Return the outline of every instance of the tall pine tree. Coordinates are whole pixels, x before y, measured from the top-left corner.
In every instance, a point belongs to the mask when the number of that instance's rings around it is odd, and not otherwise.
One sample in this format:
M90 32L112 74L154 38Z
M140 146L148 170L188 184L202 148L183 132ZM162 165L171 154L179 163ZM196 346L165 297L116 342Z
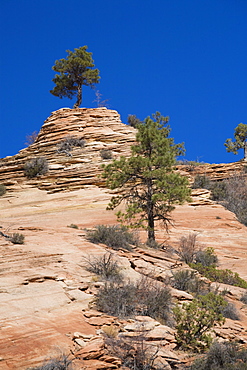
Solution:
M130 227L137 228L142 227L146 229L148 233L148 243L155 241L155 221L162 221L167 230L171 219L171 213L174 209L176 204L180 204L190 199L190 191L187 178L182 176L175 170L176 156L183 155L185 150L183 144L175 144L174 139L169 136L171 130L168 124L169 118L163 116L157 111L152 118L148 117L142 122L137 125L136 144L131 147L131 156L128 158L122 156L119 160L114 160L113 163L104 166L103 178L105 178L107 186L111 189L118 189L120 195L113 196L108 206L108 209L114 209L123 202L126 204L125 211L119 211L117 214L118 220L124 223L128 223Z

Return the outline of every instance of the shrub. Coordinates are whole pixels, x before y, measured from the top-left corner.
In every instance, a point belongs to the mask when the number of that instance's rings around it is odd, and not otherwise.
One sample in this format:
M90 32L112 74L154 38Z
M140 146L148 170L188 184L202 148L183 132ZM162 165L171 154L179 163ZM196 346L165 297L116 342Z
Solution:
M178 253L182 260L186 263L192 263L198 250L196 239L197 238L197 234L195 233L191 233L186 237L184 236L180 238L179 248L178 249Z
M109 280L119 281L123 278L122 277L120 273L120 268L118 263L114 258L112 253L106 253L102 256L92 258L88 258L86 261L86 269L91 272L98 275L104 279Z
M226 370L247 370L246 362L247 364L247 350L240 347L237 343L231 342L223 342L221 343L215 342L211 345L210 349L206 355L199 359L196 359L192 365L191 364L190 370L221 370L219 369Z
M28 146L34 143L38 135L37 131L36 131L32 132L33 133L27 135L26 138L25 146L26 145Z
M235 176L226 181L226 196L223 204L226 208L235 213L239 221L245 225L247 225L247 182L245 176L246 175L238 175L240 176Z
M25 236L23 234L19 233L13 233L11 237L10 235L10 241L14 244L24 244L24 242Z
M208 348L212 341L212 337L210 331L216 323L220 325L225 322L222 314L222 310L227 304L222 296L221 296L211 292L206 295L195 298L188 304L184 303L182 307L176 306L173 311L175 316L177 333L176 334L177 345L185 350L191 350L197 352L203 351Z
M25 177L26 175L28 178L32 178L45 174L48 170L48 163L45 157L37 157L25 163L24 168Z
M245 288L247 288L247 282L241 278L239 277L238 273L232 271L228 269L218 269L213 266L204 266L200 263L192 263L191 262L190 267L198 271L199 273L212 281L240 287Z
M137 119L136 115L128 115L127 121L129 125L135 128L137 128L138 125L142 123L142 122L138 117Z
M70 152L76 147L84 148L86 141L81 138L77 138L73 136L69 136L67 137L57 145L57 152L60 153L64 153L68 156L72 156L72 154Z
M237 310L235 305L233 303L227 302L227 305L223 308L222 313L225 318L228 318L234 320L240 320L240 316Z
M195 176L194 181L192 187L194 189L201 188L205 189L209 189L211 184L211 182L210 178L205 175L199 175L199 174Z
M107 149L104 149L100 150L100 152L101 158L106 160L108 159L112 159L112 151Z
M144 277L136 283L112 282L106 283L98 292L95 299L95 304L97 309L111 315L119 317L129 317L135 315L144 315L169 323L170 317L171 295L170 290L167 286L158 284L150 279Z
M0 184L0 196L4 195L6 192L6 186L4 184Z
M150 240L148 239L145 244L147 247L154 249L160 249L161 247L161 246L157 241L152 239Z
M244 303L247 304L247 289L244 294L242 296L240 300Z
M99 243L105 244L110 247L116 250L120 249L124 249L131 250L132 248L131 246L138 243L137 237L133 233L129 232L127 228L123 226L115 225L111 226L99 225L94 229L87 232L87 238L90 242L98 244Z
M186 291L190 293L200 294L204 294L208 292L209 288L208 285L197 276L196 275L195 271L187 270L179 270L181 271L174 272L172 278L172 286L176 289Z
M106 345L108 352L111 356L117 356L121 361L121 368L125 369L134 370L166 370L167 366L159 362L157 364L156 360L158 356L158 349L156 346L148 344L145 340L145 333L140 333L134 337L130 338L121 337L115 338L105 338Z
M78 229L78 225L71 223L73 224L68 225L68 227L76 229Z
M30 369L31 370L72 370L72 362L73 361L69 360L68 356L62 355L57 358L53 358L46 361L40 366Z
M198 263L202 264L204 266L216 266L218 262L218 257L215 255L214 250L214 249L210 247L204 250L202 250L202 249L197 252L195 256L195 262Z
M212 182L209 189L211 190L211 199L213 199L215 201L221 201L225 199L226 197L227 192L226 191L226 184L225 180L221 181L216 181Z

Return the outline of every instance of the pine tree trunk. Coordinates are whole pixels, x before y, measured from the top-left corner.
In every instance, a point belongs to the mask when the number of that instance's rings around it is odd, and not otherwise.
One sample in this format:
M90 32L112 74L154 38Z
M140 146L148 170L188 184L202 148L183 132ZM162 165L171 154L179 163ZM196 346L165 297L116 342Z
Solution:
M246 161L247 163L247 141L245 141L244 144L244 161Z
M77 100L73 107L74 108L79 108L82 102L82 85L78 85L77 96Z
M154 207L153 203L152 198L153 191L152 180L149 180L148 183L148 188L147 195L148 193L147 206L148 225L148 241L150 242L155 241L155 237L154 222L154 215L153 210L154 212Z

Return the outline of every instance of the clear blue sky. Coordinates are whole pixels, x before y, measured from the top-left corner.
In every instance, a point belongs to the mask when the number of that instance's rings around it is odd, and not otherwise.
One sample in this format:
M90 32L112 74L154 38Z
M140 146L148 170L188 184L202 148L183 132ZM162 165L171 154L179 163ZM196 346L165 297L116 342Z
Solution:
M223 144L227 138L233 137L234 129L240 122L247 123L247 0L242 0L0 0L0 71L1 75L0 94L0 158L15 154L25 146L26 135L39 130L51 112L62 107L72 107L76 100L59 99L48 92L54 87L52 80L55 73L51 70L55 60L66 57L66 51L88 44L88 51L92 52L96 67L100 70L101 80L96 87L102 95L102 99L109 99L109 108L117 110L120 114L122 121L126 124L128 114L135 114L142 119L156 111L169 116L175 142L185 142L186 152L185 159L213 163L232 162L242 158L244 153L237 156L227 153ZM82 107L96 107L95 94L89 87L85 87Z

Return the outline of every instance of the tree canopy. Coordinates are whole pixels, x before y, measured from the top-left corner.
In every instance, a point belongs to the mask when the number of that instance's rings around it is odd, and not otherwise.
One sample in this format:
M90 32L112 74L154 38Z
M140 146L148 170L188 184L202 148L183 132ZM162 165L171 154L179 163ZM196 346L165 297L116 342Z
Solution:
M131 147L131 156L128 158L122 156L119 160L115 160L110 164L104 166L103 178L105 178L107 186L111 189L118 189L121 195L113 196L107 208L112 210L123 202L126 204L125 211L118 211L117 216L119 221L126 223L131 227L136 228L143 227L148 231L148 242L155 241L155 221L161 221L167 229L171 219L170 213L174 208L174 204L180 204L189 199L190 191L187 178L181 175L175 170L176 156L183 155L185 151L183 143L179 144L174 144L174 139L169 136L171 130L168 124L169 118L163 116L157 111L152 117L148 117L142 122L137 125L136 144Z
M94 69L95 66L92 57L92 53L87 52L87 46L83 46L75 49L74 48L74 52L67 50L65 51L68 53L67 57L59 60L55 60L55 64L52 68L54 71L60 73L55 75L54 79L52 80L56 85L50 92L54 95L60 98L66 97L72 99L76 94L77 100L75 104L74 103L74 108L78 108L82 102L82 85L94 87L94 84L98 83L100 78L98 69Z
M234 132L235 141L232 141L232 139L228 138L225 143L224 145L225 145L227 152L233 152L234 154L238 154L238 150L240 149L244 149L244 160L247 161L247 124L240 123L235 129Z

